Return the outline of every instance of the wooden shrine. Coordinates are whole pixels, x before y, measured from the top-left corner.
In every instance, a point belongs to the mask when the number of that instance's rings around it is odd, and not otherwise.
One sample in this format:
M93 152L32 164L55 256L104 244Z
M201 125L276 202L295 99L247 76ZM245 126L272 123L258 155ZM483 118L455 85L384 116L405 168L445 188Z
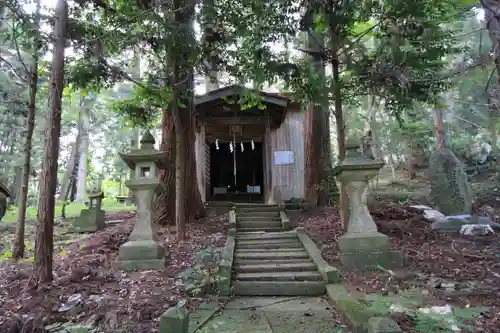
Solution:
M233 85L208 92L204 95L195 97L195 104L197 116L196 152L197 166L197 179L202 197L207 201L217 200L230 201L276 203L293 197L299 198L304 196L304 140L303 115L298 104L292 102L290 98L282 95L253 90L239 85ZM242 107L240 97L251 92L259 95L264 108L256 106L249 108Z

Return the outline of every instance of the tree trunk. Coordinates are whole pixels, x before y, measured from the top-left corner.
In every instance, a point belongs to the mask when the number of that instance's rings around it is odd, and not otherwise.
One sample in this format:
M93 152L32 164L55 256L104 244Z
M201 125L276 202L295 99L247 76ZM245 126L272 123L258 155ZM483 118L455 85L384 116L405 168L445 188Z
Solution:
M484 16L489 36L492 42L493 48L492 57L493 55L496 70L497 86L500 85L500 7L500 0L480 0L484 11ZM491 127L490 129L492 141L492 155L497 158L498 151L497 142L496 142L498 135L496 127L496 123L500 107L500 96L496 88L496 91L490 93L490 118Z
M205 216L205 211L197 180L197 172L195 144L195 126L193 98L195 96L191 96L184 103L188 108L181 110L180 117L181 125L184 131L184 146L185 152L184 156L185 164L185 179L191 181L184 183L185 189L185 202L184 206L185 212L184 216L187 223L191 223L196 219Z
M64 55L65 49L68 18L68 6L66 0L58 0L55 12L54 43L50 84L49 107L42 168L40 180L40 197L37 214L38 218L36 232L34 277L38 283L47 282L51 281L53 277L52 267L53 263L53 229L56 185L57 181L57 165L59 153L59 140L61 128L61 102L64 83Z
M155 210L154 214L155 218L155 223L163 225L172 224L175 222L175 160L176 153L175 144L175 130L173 120L168 109L163 110L162 134L162 138L160 146L160 150L168 152L165 162L164 160L165 168L161 174L160 179L166 187L165 191L158 195L155 204Z
M377 117L378 105L374 96L369 96L369 126L371 134L371 145L373 156L375 160L383 160L381 145L380 132L380 128L378 120L377 122Z
M23 167L21 166L15 166L14 169L14 181L11 188L12 188L12 196L11 200L14 204L19 206L20 205L20 201L21 189L23 178Z
M90 114L89 116L90 110L82 95L81 99L83 99L81 105L81 126L79 129L79 137L80 135L78 154L78 167L77 171L76 192L76 203L84 203L86 196L86 185L88 169L88 160L89 140Z
M175 133L175 152L176 150L175 159L175 221L178 245L181 245L185 240L185 183L186 164L185 157L185 137L183 133L183 128L181 123L180 114L178 106L180 101L178 93L175 88L173 96L174 100L172 103L171 112L171 116L174 123Z
M329 200L329 188L331 185L328 178L328 172L331 171L331 164L329 128L329 110L327 98L327 91L322 91L325 96L323 102L319 105L308 105L304 120L305 124L304 153L305 161L304 171L305 185L305 199L312 205L324 206L328 204ZM321 56L324 46L323 37L310 31L307 32L305 48L313 53L311 60L318 74L322 77L324 82L325 71L323 62Z
M491 142L491 156L493 156L493 158L498 159L498 144L497 146L498 138L497 124L498 120L498 111L495 107L495 110L491 110L491 106L490 108L490 113L489 126Z
M70 188L72 184L71 182L71 178L75 172L78 155L78 150L79 142L78 138L72 145L71 154L68 160L66 170L64 174L63 179L61 182L60 191L59 195L58 200L63 202L67 200L70 193Z
M444 149L445 147L445 133L443 115L443 109L439 108L440 107L436 107L434 108L435 122L435 128L436 146L436 150L440 151ZM410 173L410 166L408 166L408 170ZM411 169L413 169L412 166Z
M39 38L35 38L34 42L35 46L33 54L33 62L30 69L29 98L29 105L27 121L27 130L24 147L24 157L23 174L19 201L18 218L14 243L12 253L13 258L19 259L24 257L25 248L24 243L25 225L29 182L31 167L31 160L32 140L35 124L36 102L36 98L38 78L38 64ZM40 4L41 0L37 0L36 4L35 19L35 26L39 28L40 22Z
M194 33L192 25L194 18L194 6L187 5L189 1L178 0L173 3L175 21L178 26L185 29L182 35L189 39L184 46L176 54L171 54L167 62L173 73L173 100L169 108L170 115L164 114L162 145L166 148L171 159L173 150L175 154L175 219L179 243L183 242L185 238L185 224L204 214L204 209L196 178L195 142L194 113L194 83L193 68L190 60L193 56L193 50L190 46L195 44ZM163 223L167 222L168 217L174 215L170 210L168 199L172 194L167 191L158 197L156 204L156 221ZM172 176L172 171L167 169L162 176L162 181L170 183ZM169 129L173 121L173 132ZM165 8L171 13L173 8ZM187 179L195 181L187 183Z
M341 83L338 58L335 56L332 61L333 83L333 93L335 101L335 114L338 154L338 161L341 162L345 159L345 132L344 115L343 115ZM349 206L349 199L345 187L340 184L340 200L339 204L340 208L340 216L343 229L346 229L348 224L350 211ZM333 55L337 55L337 48L335 42L335 38L331 38L331 45L330 50Z

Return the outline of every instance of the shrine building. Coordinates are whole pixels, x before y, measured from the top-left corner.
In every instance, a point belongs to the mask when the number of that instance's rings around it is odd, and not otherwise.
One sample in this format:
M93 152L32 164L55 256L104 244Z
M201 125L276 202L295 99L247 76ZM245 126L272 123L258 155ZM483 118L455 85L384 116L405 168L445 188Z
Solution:
M196 118L196 150L197 180L203 201L224 201L274 204L292 198L304 198L304 116L300 111L300 105L283 95L253 90L237 84L211 91L195 98ZM249 108L242 107L238 101L250 91L261 97L261 105Z

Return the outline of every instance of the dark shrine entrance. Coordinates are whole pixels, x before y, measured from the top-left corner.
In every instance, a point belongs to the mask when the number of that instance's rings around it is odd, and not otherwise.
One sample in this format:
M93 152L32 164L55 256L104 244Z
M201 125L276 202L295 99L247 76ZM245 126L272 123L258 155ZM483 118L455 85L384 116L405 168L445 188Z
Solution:
M242 142L235 140L236 144L229 142L223 142L217 139L217 142L208 143L210 150L210 192L211 200L229 201L236 202L263 202L264 180L263 146L261 142L248 141Z

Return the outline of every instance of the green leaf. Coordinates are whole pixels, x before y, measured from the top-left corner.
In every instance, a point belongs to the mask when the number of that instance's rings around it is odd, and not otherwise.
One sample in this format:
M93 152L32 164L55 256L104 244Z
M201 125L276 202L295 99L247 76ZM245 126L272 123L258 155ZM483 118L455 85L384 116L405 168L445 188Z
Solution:
M470 308L453 308L453 315L457 318L459 318L465 320L472 320L476 318L482 313L487 311L490 309L487 307L474 307Z
M326 21L326 19L324 15L320 13L319 13L315 15L314 20L314 30L315 32L320 34L324 34L328 32L329 27Z

